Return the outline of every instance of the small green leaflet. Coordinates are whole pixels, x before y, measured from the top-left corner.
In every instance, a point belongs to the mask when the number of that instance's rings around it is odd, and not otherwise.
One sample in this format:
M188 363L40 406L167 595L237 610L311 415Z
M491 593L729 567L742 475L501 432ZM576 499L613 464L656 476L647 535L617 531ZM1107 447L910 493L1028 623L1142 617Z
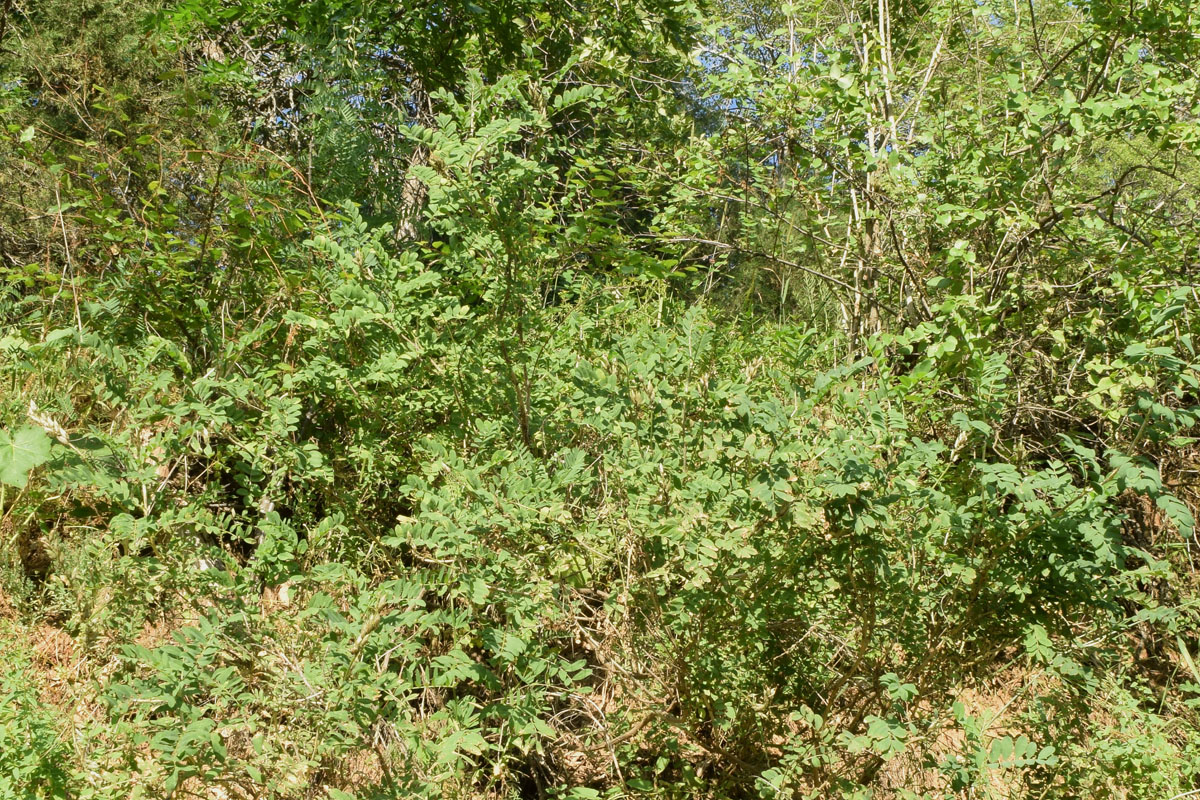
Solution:
M1195 528L1195 521L1188 506L1181 500L1173 495L1164 494L1156 497L1156 504L1175 525L1182 535L1189 537L1193 535Z
M1045 627L1036 623L1027 628L1024 642L1027 654L1037 661L1047 664L1054 655L1054 649Z
M1177 644L1182 658L1196 680L1200 684L1200 672L1192 658L1182 635L1177 635Z
M50 439L42 429L26 425L11 434L7 431L0 431L0 482L22 489L27 485L29 472L50 458Z

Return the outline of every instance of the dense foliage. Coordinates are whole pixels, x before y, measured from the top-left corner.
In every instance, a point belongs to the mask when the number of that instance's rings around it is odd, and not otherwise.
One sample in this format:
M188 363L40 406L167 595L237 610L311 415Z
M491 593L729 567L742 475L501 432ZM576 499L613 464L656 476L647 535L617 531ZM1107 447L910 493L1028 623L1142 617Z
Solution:
M1200 790L1200 540L1197 536L1200 297L1200 19L1175 0L882 0L866 2L439 0L7 0L0 16L0 798L1080 798L1178 799Z

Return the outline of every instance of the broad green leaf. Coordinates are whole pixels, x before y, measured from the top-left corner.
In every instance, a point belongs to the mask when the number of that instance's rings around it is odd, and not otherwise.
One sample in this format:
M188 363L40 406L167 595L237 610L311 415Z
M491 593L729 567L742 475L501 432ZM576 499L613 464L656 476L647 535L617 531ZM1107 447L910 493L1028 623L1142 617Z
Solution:
M27 485L29 474L32 470L44 463L50 456L50 439L42 429L31 426L25 426L11 433L7 431L0 431L0 482L22 489Z

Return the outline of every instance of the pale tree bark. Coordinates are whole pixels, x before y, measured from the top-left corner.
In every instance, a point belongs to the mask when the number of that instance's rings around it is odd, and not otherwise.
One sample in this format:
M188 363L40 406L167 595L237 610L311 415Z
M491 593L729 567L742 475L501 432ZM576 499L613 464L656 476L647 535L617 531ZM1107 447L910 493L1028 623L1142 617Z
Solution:
M418 144L409 157L404 182L402 186L396 225L395 238L398 243L412 242L418 238L417 223L424 208L428 197L428 188L414 173L414 169L429 165L431 151L423 144ZM420 125L428 127L434 123L432 100L420 81L416 79L413 86L413 103L416 109L416 122Z

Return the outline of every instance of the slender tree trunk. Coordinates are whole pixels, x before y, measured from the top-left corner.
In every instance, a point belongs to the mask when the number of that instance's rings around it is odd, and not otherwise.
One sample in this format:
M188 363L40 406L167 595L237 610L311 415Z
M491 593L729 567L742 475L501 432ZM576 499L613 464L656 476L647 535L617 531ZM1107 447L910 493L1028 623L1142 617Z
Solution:
M428 188L421 180L414 175L414 169L428 165L430 160L430 151L425 145L419 144L409 157L404 183L401 190L395 236L398 243L411 242L418 238L417 223L427 200ZM416 123L429 127L434 122L431 99L420 81L414 81L413 100L416 110Z

